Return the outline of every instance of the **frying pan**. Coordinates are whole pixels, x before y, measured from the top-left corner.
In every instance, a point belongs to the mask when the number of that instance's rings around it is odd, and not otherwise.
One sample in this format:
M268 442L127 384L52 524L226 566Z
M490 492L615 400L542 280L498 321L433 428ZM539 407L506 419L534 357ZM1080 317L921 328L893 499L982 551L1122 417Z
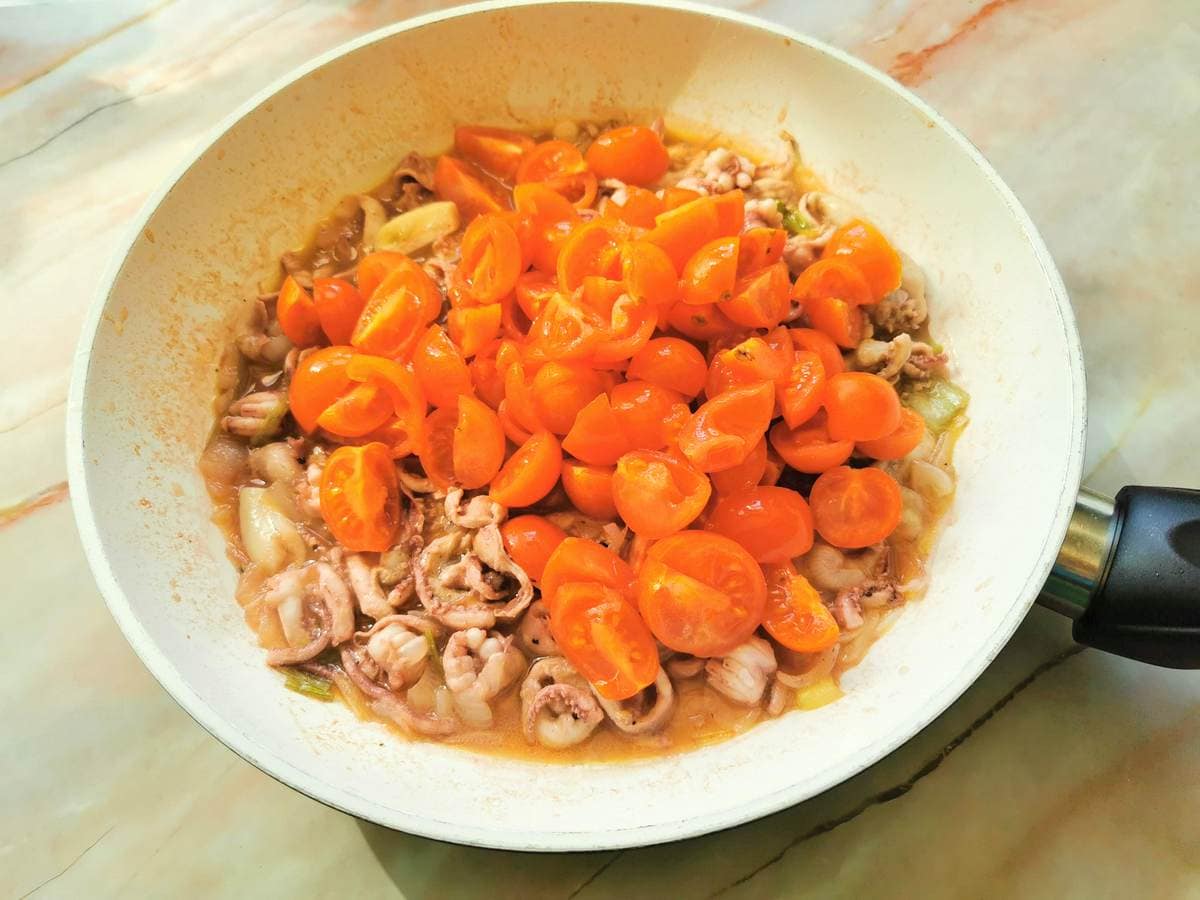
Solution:
M1085 432L1084 378L1080 346L1068 298L1046 248L1020 204L974 147L925 103L861 62L804 36L736 14L689 5L568 2L479 4L385 28L326 54L249 101L149 200L103 281L80 342L69 400L68 447L72 502L90 565L115 619L148 668L196 721L254 765L317 800L389 827L456 842L526 850L594 850L669 841L731 826L804 800L857 773L911 737L964 691L1003 646L1049 579L1051 602L1076 616L1077 639L1164 665L1197 665L1200 605L1195 602L1200 499L1192 492L1127 487L1113 502L1078 494ZM563 118L646 117L660 112L675 122L712 125L773 155L781 128L797 136L807 163L833 191L857 202L927 273L935 331L952 353L956 378L971 394L971 423L957 449L959 493L930 563L931 588L842 680L847 696L816 711L784 715L721 743L641 761L567 765L481 755L444 745L402 740L337 704L320 704L283 690L248 633L233 597L235 579L196 464L213 424L217 361L275 260L346 193L376 184L410 148L430 154L446 148L455 122L545 126Z

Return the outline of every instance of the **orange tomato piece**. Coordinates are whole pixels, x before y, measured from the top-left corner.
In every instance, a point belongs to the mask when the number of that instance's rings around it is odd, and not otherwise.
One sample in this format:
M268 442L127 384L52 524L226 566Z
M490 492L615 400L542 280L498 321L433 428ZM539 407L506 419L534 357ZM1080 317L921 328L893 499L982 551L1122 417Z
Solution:
M506 551L512 560L536 583L541 581L546 564L553 552L566 538L565 531L549 520L539 515L522 515L507 520L499 527Z
M768 633L783 646L800 653L815 653L826 649L838 641L840 630L834 617L822 601L820 595L804 576L797 574L790 565L773 566L765 573L768 587L768 594L762 624Z
M512 418L527 432L541 431L543 427L534 400L534 395L526 375L526 367L521 361L510 362L504 372L504 404Z
M671 260L677 272L683 272L688 260L703 246L723 234L716 204L711 197L700 197L656 216L655 226L644 235L643 239L661 248Z
M514 445L520 446L532 437L532 433L521 424L512 413L506 398L500 402L497 409L497 414L506 436Z
M813 417L821 407L826 379L824 367L820 357L815 351L793 351L791 364L786 371L781 382L777 383L777 403L788 428L796 428Z
M618 514L613 497L613 476L616 469L612 466L597 466L572 460L565 460L563 466L561 476L563 488L574 507L584 514L596 519L610 521L616 518Z
M710 479L717 494L724 496L762 483L767 470L768 458L768 443L765 437L759 441L743 461L737 465L719 472L710 473Z
M658 650L653 637L634 606L613 589L595 583L569 582L558 589L556 606L550 618L551 631L563 655L596 690L603 697L614 700L626 699L654 682L659 672Z
M900 424L900 402L894 387L885 379L875 374L863 372L842 372L826 380L823 404L828 416L828 431L833 440L870 441L890 435Z
M480 488L489 482L499 471L504 460L506 437L497 414L485 404L469 395L460 395L457 404L457 418L452 441L452 463L456 483L466 489Z
M470 162L443 155L438 158L434 172L434 192L440 199L453 201L457 206L462 222L466 223L483 214L501 212L508 208L507 192L477 166Z
M611 129L598 135L586 152L586 163L599 178L614 178L631 185L644 186L658 181L667 171L669 160L666 148L658 134L650 128L636 125Z
M331 404L352 387L353 384L345 369L356 352L352 347L336 346L323 348L308 355L299 363L289 386L289 407L298 424L308 433L317 429L317 419Z
M701 514L711 495L711 484L706 476L686 461L664 452L636 450L625 454L617 462L612 485L613 498L619 515L633 531L647 539L658 539L684 529Z
M500 341L492 341L475 355L468 364L469 371L476 395L494 409L497 409L504 398L504 385L503 374L498 368L496 354L500 345Z
M807 553L813 545L813 521L808 505L800 494L790 489L773 486L752 486L719 498L707 517L705 528L737 541L760 563L781 563Z
M755 385L729 390L705 402L687 421L677 437L679 449L702 472L712 472L730 468L742 462L758 442L771 420L775 401L774 385L768 381Z
M530 351L540 359L587 360L591 358L597 346L603 341L606 324L593 310L586 308L582 301L582 297L578 292L574 295L552 294L530 326L528 335Z
M829 436L826 413L821 410L805 423L795 428L790 428L782 421L771 428L768 437L771 446L787 464L798 471L810 474L820 473L846 462L855 447L852 441L835 441Z
M790 295L803 305L817 298L836 298L853 305L869 304L878 301L871 293L870 286L859 270L844 257L833 257L827 256L810 265L798 276Z
M556 176L584 171L588 169L581 151L573 144L563 140L548 140L537 144L525 153L517 171L517 183L545 182Z
M600 276L611 279L618 279L621 275L621 252L620 243L625 235L613 222L597 219L579 226L564 243L557 259L557 275L560 290L569 293L581 287L586 276Z
M637 604L647 625L658 640L671 649L701 657L722 656L749 638L761 622L766 602L767 588L761 568L749 553L737 543L721 535L695 531L684 531L666 538L650 547L637 578Z
M921 443L926 431L925 419L913 410L902 406L900 413L900 423L894 431L884 437L857 443L857 449L865 455L878 460L893 460L900 459L912 452Z
M859 307L841 299L830 297L814 297L805 302L804 315L812 327L828 336L840 347L847 349L854 349L862 341L863 327L863 314Z
M714 206L718 220L718 234L725 236L739 235L743 231L744 221L744 195L741 189L735 189L724 193L711 196L707 198Z
M737 275L743 277L757 272L781 260L787 234L782 228L756 227L748 230L741 235L738 260Z
M860 271L870 288L872 298L877 301L900 286L902 274L902 262L898 253L881 233L871 224L862 220L854 220L838 228L831 237L823 252L823 258L836 257L844 258Z
M625 375L631 380L640 380L656 384L676 392L689 401L703 389L707 373L703 354L693 344L680 338L660 337L651 340L631 358Z
M700 192L685 188L669 187L658 192L661 196L663 207L663 211L674 209L703 196Z
M608 395L601 393L579 411L572 426L562 441L563 449L578 459L593 465L613 465L629 448L629 442L622 430L620 421L612 407Z
M506 462L492 481L489 495L495 501L509 507L529 506L546 496L559 480L563 459L559 440L550 431L538 431L519 447Z
M721 350L714 354L708 372L705 390L710 399L730 389L749 386L764 382L778 383L788 371L788 360L785 355L769 345L762 337L753 336L728 349Z
M721 312L715 304L707 306L691 306L677 302L668 312L667 319L669 326L684 335L693 339L705 341L726 333L736 327Z
M733 289L733 298L719 306L724 315L734 322L751 328L771 328L782 322L789 310L788 292L790 287L787 265L781 261L739 280Z
M330 434L345 438L361 437L374 431L386 423L392 413L389 398L378 384L369 382L355 385L332 402L317 418L317 426Z
M738 266L739 239L735 236L718 238L702 246L693 254L684 267L680 281L680 301L692 306L726 302L733 298Z
M679 292L678 278L670 259L662 249L655 245L644 241L631 241L624 244L621 250L621 276L626 290L633 298L646 301L657 310L665 310L675 302Z
M434 409L425 419L418 448L418 457L427 476L439 489L445 489L455 483L454 460L454 441L458 420L457 406L448 406Z
M517 209L527 220L527 226L519 232L524 257L530 260L538 271L555 274L559 252L578 221L578 214L570 202L546 185L538 183L516 185L513 196Z
M388 449L381 443L369 443L362 446L342 446L331 454L322 473L319 491L320 514L334 537L346 550L382 552L390 548L399 520L399 486L396 468Z
M430 323L441 313L442 296L437 286L418 264L405 256L402 261L397 262L371 294L355 326L350 343L364 352L392 358L406 356Z
M390 401L394 419L380 428L378 439L390 446L394 457L404 456L417 450L422 424L426 411L426 401L415 376L409 369L391 360L360 354L353 354L346 367L346 375L354 382L370 382L378 386Z
M472 379L463 356L441 327L435 324L430 326L418 341L413 353L413 368L416 376L428 401L435 406L454 408L460 394L473 395L474 389Z
M461 244L461 259L452 276L452 285L461 294L478 304L496 303L513 291L524 266L521 247L515 231L501 215L479 215L465 230Z
M501 179L511 181L515 176L523 154L535 145L535 140L526 134L497 127L481 126L460 126L455 128L454 143L456 153Z
M837 344L827 335L822 332L809 328L793 328L788 330L793 344L796 350L809 350L816 353L820 357L826 378L845 370L845 365L842 353Z
M814 482L810 495L810 502L815 528L824 540L836 547L847 549L863 548L884 541L899 524L902 510L901 489L892 476L877 468L856 469L840 465L823 473Z
M648 343L657 325L657 314L653 306L646 300L634 297L622 291L620 282L616 282L617 296L609 313L609 324L593 355L594 362L600 366L610 366L627 360Z
M322 338L322 329L314 300L290 274L284 280L280 288L276 304L276 315L283 333L295 346L303 348L319 343ZM344 339L334 343L345 343Z
M609 381L603 373L583 364L552 361L543 365L533 378L532 389L533 406L538 420L545 428L558 435L566 435L571 429L579 412L608 387Z
M531 322L537 317L551 295L557 292L557 279L540 271L532 270L523 274L518 278L515 297L520 308Z
M353 284L343 278L315 278L313 282L313 300L321 328L332 344L345 344L349 342L365 305L364 298Z
M610 404L629 449L656 450L668 446L690 415L690 411L680 394L654 383L634 380L617 385L610 392Z
M631 185L626 188L624 204L616 204L610 197L606 202L603 213L606 217L616 219L636 227L648 229L654 227L655 217L665 211L664 201L651 191Z
M556 604L558 588L569 583L596 583L612 589L626 599L633 599L635 575L629 565L614 552L594 541L576 537L568 537L558 544L545 563L541 581L542 598L552 615Z
M378 286L391 271L405 264L408 259L404 254L393 251L375 251L362 257L356 269L356 279L358 291L365 301L369 300L374 291Z
M499 334L502 316L502 305L497 303L484 306L451 309L447 314L447 331L451 341L459 348L463 357L468 358L476 355L493 341Z

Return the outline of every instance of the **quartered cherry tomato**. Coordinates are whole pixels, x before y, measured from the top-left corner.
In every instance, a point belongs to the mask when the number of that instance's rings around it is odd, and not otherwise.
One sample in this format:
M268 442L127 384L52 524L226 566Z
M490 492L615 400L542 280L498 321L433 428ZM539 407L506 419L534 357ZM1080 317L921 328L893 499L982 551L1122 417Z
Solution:
M337 541L348 550L381 552L390 548L399 520L399 486L396 467L387 448L380 443L370 443L363 446L342 446L331 454L323 470L319 493L322 518Z
M686 400L693 399L704 387L707 371L703 354L689 341L671 337L659 337L651 340L631 358L626 374L627 378L650 382L677 392Z
M555 606L550 616L551 631L564 657L607 699L618 700L630 697L654 682L659 672L658 650L653 638L634 605L614 590L598 583L570 582L559 587Z
M768 381L756 385L727 391L701 405L685 424L677 437L678 445L683 454L702 472L720 471L741 463L755 446L770 422L775 402L775 386Z
M276 316L285 336L295 345L300 348L311 346L320 342L322 338L322 330L314 300L290 274L284 280L280 288L276 303ZM342 340L334 343L346 343Z
M548 431L541 431L534 434L510 456L491 483L489 494L493 500L505 506L516 507L529 506L546 496L559 480L562 464L562 452L557 438Z
M705 525L706 529L721 534L738 542L760 563L781 563L802 555L812 548L813 540L812 516L807 503L799 493L785 488L770 486L754 486L720 497L708 515Z
M393 358L405 356L428 326L441 312L442 296L437 286L418 264L408 258L397 261L392 269L372 292L356 324L350 340L351 345L368 353Z
M553 552L566 538L565 531L549 520L539 515L523 515L508 519L500 527L505 548L511 559L526 572L535 583L540 582L547 562Z
M512 182L524 153L535 145L535 141L526 134L496 127L480 126L460 126L455 129L454 141L456 153L501 179Z
M800 653L815 653L826 649L837 642L840 630L832 614L822 601L820 595L807 579L797 573L790 564L769 567L765 573L768 587L768 596L762 624L769 634L783 646Z
M613 497L620 516L632 530L647 539L661 538L687 527L703 510L711 494L711 485L708 478L685 460L664 452L639 450L627 453L618 460L613 480Z
M666 173L669 162L667 150L658 134L651 129L643 126L623 126L599 134L587 150L586 163L599 178L614 178L631 185L644 186L656 182Z

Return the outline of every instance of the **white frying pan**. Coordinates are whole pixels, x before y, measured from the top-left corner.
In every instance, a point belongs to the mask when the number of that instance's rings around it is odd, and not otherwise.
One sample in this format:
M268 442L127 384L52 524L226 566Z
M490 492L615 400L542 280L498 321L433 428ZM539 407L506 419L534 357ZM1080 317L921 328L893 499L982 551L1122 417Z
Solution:
M734 825L806 799L857 773L911 737L960 695L1004 645L1050 576L1075 508L1084 445L1085 411L1082 357L1069 302L1045 246L1020 204L971 144L922 101L860 62L800 35L726 12L690 7L579 2L523 5L489 3L404 22L332 51L251 100L150 200L101 286L76 358L68 421L71 494L88 559L113 614L137 653L168 691L212 734L261 769L316 799L383 825L455 842L529 850L595 850L673 840ZM836 192L856 200L926 270L936 332L952 351L958 379L971 394L971 424L958 448L959 494L932 562L932 588L843 680L847 696L832 705L761 724L739 738L688 753L617 765L554 765L478 756L443 745L399 740L380 726L359 722L343 705L317 703L282 689L249 635L233 597L235 583L196 463L213 423L216 361L256 284L343 194L378 183L409 148L430 153L446 148L455 122L544 125L566 117L647 116L659 110L678 120L709 124L775 152L781 127L797 135L807 164ZM1077 632L1101 646L1121 647L1124 627L1156 624L1132 605L1147 574L1186 565L1171 554L1161 517L1182 515L1167 502L1197 505L1195 496L1138 494L1118 540L1111 505L1081 517L1059 595L1078 611L1097 593ZM1176 663L1195 662L1197 640L1134 627L1143 640L1132 652ZM1198 542L1195 521L1172 531L1179 555ZM1186 582L1175 581L1165 595L1178 604L1189 595ZM1147 503L1160 531L1140 527ZM1104 560L1111 558L1110 590L1104 591Z

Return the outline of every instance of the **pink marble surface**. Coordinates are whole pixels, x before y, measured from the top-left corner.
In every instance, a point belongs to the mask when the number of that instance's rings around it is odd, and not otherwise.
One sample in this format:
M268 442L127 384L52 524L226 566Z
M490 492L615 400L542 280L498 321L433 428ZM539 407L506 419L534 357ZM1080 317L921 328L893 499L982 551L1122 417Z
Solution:
M66 506L62 435L68 368L80 323L101 270L138 205L213 124L255 91L301 62L369 29L446 4L418 2L202 3L193 0L113 0L0 8L0 187L8 229L0 250L0 312L10 338L0 359L0 552L8 626L0 639L10 689L0 692L0 896L346 895L433 897L780 896L1200 896L1200 816L1196 805L1200 750L1200 680L1071 648L1067 624L1037 609L977 686L915 740L870 770L809 803L740 829L672 846L612 854L537 857L455 848L361 824L284 789L224 749L180 712L128 651L93 587ZM1128 482L1196 484L1199 316L1192 298L1200 278L1195 242L1200 173L1200 10L1192 0L1031 0L793 3L775 1L733 5L837 43L910 85L958 124L989 156L1038 221L1074 298L1089 371L1088 484L1109 493Z

